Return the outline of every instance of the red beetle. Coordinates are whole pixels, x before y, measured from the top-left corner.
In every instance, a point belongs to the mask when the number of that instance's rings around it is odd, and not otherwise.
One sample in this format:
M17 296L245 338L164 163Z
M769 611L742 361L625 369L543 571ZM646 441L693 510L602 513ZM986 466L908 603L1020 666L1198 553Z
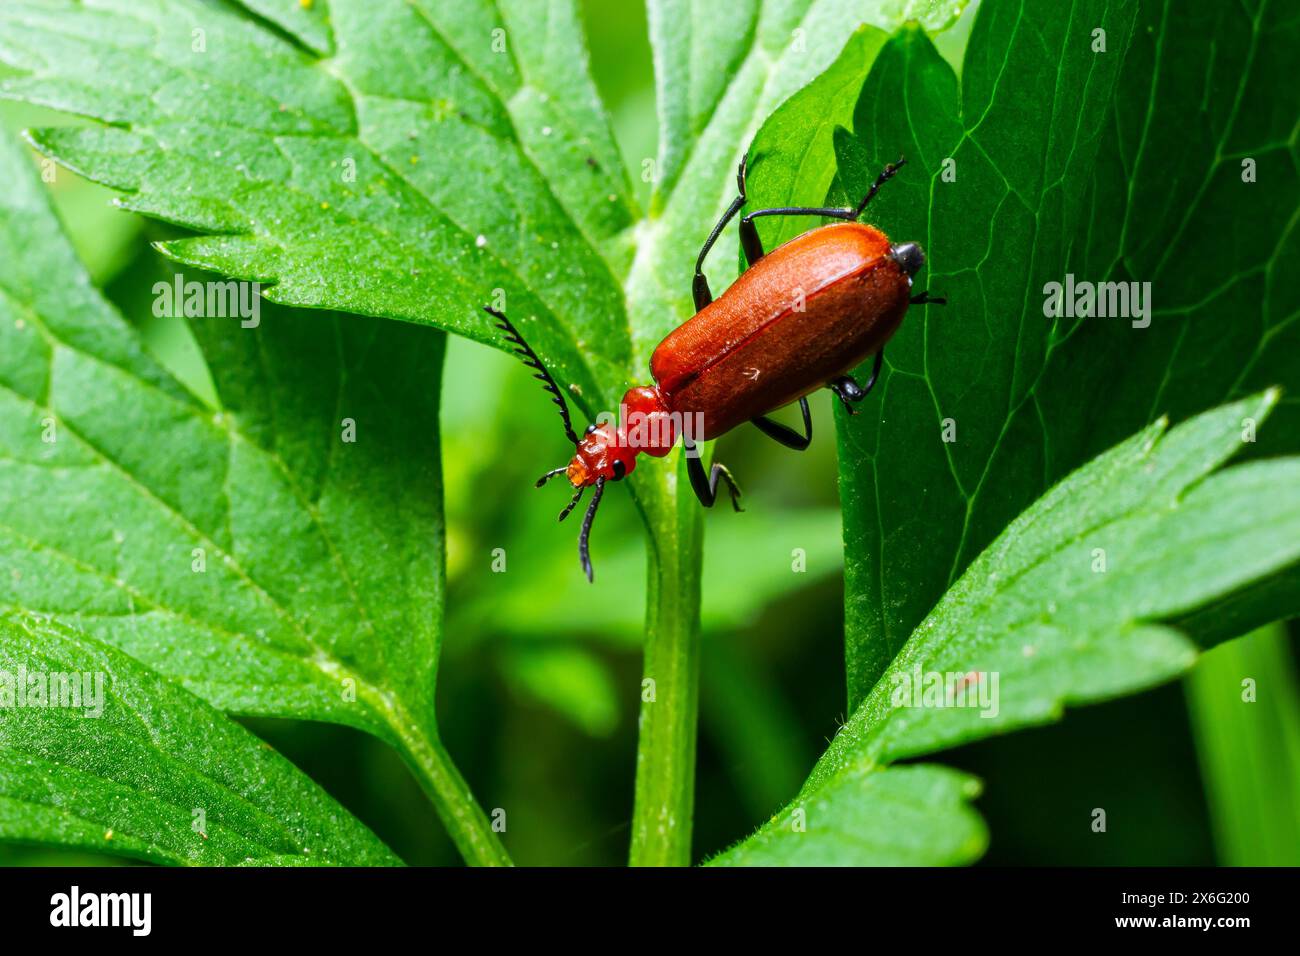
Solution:
M834 391L848 412L871 391L880 373L884 346L900 324L910 303L944 303L943 299L911 294L912 278L924 264L924 253L915 242L892 244L880 230L856 221L877 190L905 164L902 159L883 170L856 208L781 207L754 211L743 217L738 230L749 268L715 302L701 267L721 231L745 203L745 163L738 169L738 195L709 235L697 259L693 287L696 315L667 336L654 351L650 365L655 384L631 388L623 397L618 424L590 425L581 440L574 432L562 392L537 355L503 314L488 307L511 343L551 393L576 452L569 463L542 476L537 486L564 472L576 492L558 518L567 518L588 487L596 488L584 518L579 541L580 562L590 581L594 578L589 552L590 529L607 480L619 481L633 470L638 453L666 456L681 436L693 488L704 507L713 507L719 478L725 481L737 512L741 493L727 467L717 462L706 476L695 442L713 439L748 421L787 447L802 451L811 443L812 423L806 396L822 386ZM769 215L807 215L844 220L812 229L765 255L753 219ZM802 413L803 435L764 416L797 399ZM875 360L870 380L861 386L847 373L874 352Z

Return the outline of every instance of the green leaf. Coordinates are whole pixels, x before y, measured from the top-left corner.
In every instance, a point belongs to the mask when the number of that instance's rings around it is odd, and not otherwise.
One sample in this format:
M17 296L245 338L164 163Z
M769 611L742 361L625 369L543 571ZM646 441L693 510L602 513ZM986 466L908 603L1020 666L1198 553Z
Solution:
M1242 448L1240 419L1265 417L1277 400L1276 392L1206 412L1167 433L1163 420L1147 428L1054 486L999 536L937 605L833 743L819 767L822 774L849 755L872 763L914 755L1056 717L1065 703L1099 699L1153 685L1187 668L1195 658L1195 644L1162 622L1264 577L1300 558L1300 458L1245 463L1211 475L1216 466ZM919 666L926 672L1000 671L1001 708L994 719L967 708L899 709L890 701L892 678Z
M830 191L837 169L832 139L838 128L850 126L858 97L878 53L889 35L875 27L862 27L852 36L837 59L827 70L781 105L764 123L750 147L748 157L747 209L757 209L820 204ZM815 218L773 216L755 220L765 249L772 249L819 224Z
M399 747L446 818L478 820L463 782L438 743L433 704L443 604L442 525L437 425L442 336L428 329L385 321L265 308L257 328L243 328L235 317L196 319L221 406L206 407L142 351L136 335L89 283L63 237L20 147L0 137L0 175L10 186L0 198L1 251L7 267L0 285L0 543L8 572L0 577L0 605L44 613L113 644L224 710L244 714L328 720L364 729ZM452 828L464 851L479 860L499 856L499 846Z
M18 361L4 369L0 402L5 405L0 520L16 573L0 584L6 602L70 618L167 672L184 678L203 696L232 711L330 719L383 733L381 694L345 702L340 681L353 674L394 680L425 709L438 639L439 572L436 441L403 439L401 456L394 454L395 413L412 426L436 420L436 388L386 390L383 383L404 376L398 361L405 350L423 385L439 361L440 337L403 326L279 312L264 316L258 329L239 329L236 318L196 321L223 407L205 408L141 351L134 333L84 281L34 185L11 192L0 208L9 244L1 329ZM0 156L7 179L31 183L24 156L8 143ZM374 632L406 649L407 669L386 667ZM196 652L177 656L158 642L180 631L191 633ZM402 580L409 600L392 602L380 590ZM358 441L344 445L342 418L357 421ZM45 283L53 257L70 281ZM403 554L385 554L374 538L402 546ZM404 497L393 470L406 470L410 488ZM414 648L427 658L414 673L409 669ZM364 491L372 480L386 484L385 495Z
M0 95L36 101L113 125L35 131L37 146L83 175L126 192L125 207L208 234L165 244L165 251L183 263L273 285L267 297L282 303L341 309L435 325L499 346L502 340L479 306L502 301L563 380L577 386L592 411L606 406L625 375L628 345L622 298L613 270L623 268L628 250L615 236L631 224L634 211L623 167L590 80L571 2L386 2L332 0L325 9L304 12L267 0L247 5L291 34L290 38L234 10L190 0L112 0L92 8L61 0L16 0L0 9L0 60L19 72L0 81Z
M1249 463L1215 471L1243 446L1240 423L1244 416L1262 420L1278 400L1273 392L1207 412L1168 432L1161 420L1102 455L1055 486L1010 525L971 566L919 627L835 738L788 811L819 806L819 802L897 760L925 755L995 734L1058 719L1064 707L1128 693L1165 681L1189 668L1197 656L1194 642L1164 622L1266 577L1300 559L1300 457ZM949 851L942 815L914 822L937 862ZM787 857L805 863L828 862L821 838ZM766 825L753 840L764 845L784 823ZM936 681L947 681L937 698L917 697ZM870 810L855 806L852 817L870 817ZM744 860L749 842L732 851Z
M918 283L947 296L950 305L912 313L889 346L872 413L839 420L846 554L846 648L851 706L863 698L916 625L981 550L1052 482L1164 412L1179 420L1213 404L1277 384L1287 388L1278 423L1255 453L1300 451L1293 393L1300 384L1300 349L1295 348L1300 283L1282 264L1294 251L1300 184L1292 129L1300 98L1283 65L1300 28L1278 5L1128 3L987 0L978 10L960 82L919 31L907 31L884 47L857 104L853 132L837 139L841 195L857 197L885 163L905 152L911 163L874 202L867 215L896 239L919 240L929 257ZM1151 322L1145 329L1124 318L1049 319L1043 315L1046 282L1064 282L1068 273L1083 281L1150 281ZM1265 582L1248 602L1228 595L1241 618L1235 633L1296 611L1298 590ZM1257 159L1258 182L1242 182L1241 161ZM1094 52L1098 30L1105 30L1105 52Z
M1057 333L1069 337L1050 357L1040 392L1044 414L1051 426L1045 459L1053 475L1072 468L1071 453L1089 456L1137 426L1145 409L1180 420L1215 403L1277 385L1284 390L1272 424L1251 451L1253 455L1293 454L1300 447L1300 277L1293 265L1300 248L1300 143L1294 134L1300 99L1290 65L1300 44L1300 27L1291 4L1269 0L1237 6L1206 2L1175 4L1143 0L1118 92L1106 118L1106 131L1067 267L1074 274L1151 283L1155 305L1151 327L1140 331L1119 323L1080 320ZM1300 611L1294 601L1279 613L1258 617L1237 634ZM1106 402L1079 402L1077 396L1105 389Z
M1291 645L1284 625L1272 625L1207 652L1186 679L1189 714L1199 756L1220 865L1233 866L1300 866L1300 692Z
M647 5L655 60L656 92L659 105L660 137L656 196L670 193L691 157L691 149L715 117L723 121L738 100L745 100L773 85L784 92L770 103L774 105L824 70L828 60L860 22L891 29L913 19L934 32L952 24L967 0L883 0L853 4L830 0L783 0L764 4L758 0L744 0L728 5L723 12L706 0L655 0ZM801 56L814 62L797 62Z
M1130 6L1078 0L1067 13L1057 4L1029 3L1024 10L994 0L977 11L960 87L951 69L920 30L906 30L882 49L853 116L856 137L838 137L840 176L846 196L862 195L884 164L905 153L911 163L879 195L866 216L896 240L919 240L928 257L918 283L946 295L951 305L914 311L889 344L873 411L839 423L846 554L846 657L852 707L860 700L921 618L969 561L971 501L984 495L997 503L974 553L1041 490L1043 468L1030 457L1024 428L1004 435L1008 409L1026 400L1041 364L1052 323L1038 315L1039 287L1062 271L1064 234L1071 229L1100 135L1101 118L1114 90L1134 12ZM1025 500L983 480L986 463L998 452L1016 457L1018 481L1035 489ZM1111 53L1091 53L1092 28L1106 29ZM955 422L957 441L943 441L943 420ZM942 180L945 161L955 164L955 182ZM927 547L915 549L917 535L924 534Z
M94 282L101 287L117 278L128 264L138 245L143 221L140 217L124 214L113 205L114 195L112 191L59 168L53 161L45 161L42 170L43 179L49 183L52 203L64 219L84 224L85 229L71 236L77 255ZM43 108L19 102L0 100L0 123L5 129L15 131L35 125L85 122Z
M0 612L0 841L47 844L111 853L161 864L190 865L386 865L400 862L375 836L291 764L243 728L198 699L123 654L76 631L30 615Z
M329 28L328 11L329 0L236 0L245 7L283 30L312 52L325 55L332 52L333 38Z
M710 861L712 865L743 866L921 866L958 865L972 862L982 854L988 842L984 823L966 802L978 796L980 785L973 777L933 765L916 765L883 770L845 772L806 800L786 809L747 840Z

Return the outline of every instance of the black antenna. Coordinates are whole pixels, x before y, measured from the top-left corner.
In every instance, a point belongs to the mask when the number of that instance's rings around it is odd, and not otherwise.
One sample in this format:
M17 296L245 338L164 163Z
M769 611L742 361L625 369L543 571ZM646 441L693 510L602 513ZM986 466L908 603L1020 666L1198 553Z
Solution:
M567 471L568 466L567 464L558 468L550 470L538 479L535 486L540 488L544 485L551 479Z
M498 320L499 327L504 331L515 352L522 357L524 364L535 371L534 377L543 383L543 387L552 394L552 399L559 409L567 438L576 446L579 442L572 425L568 408L561 390L540 359L505 315L489 306L485 306L484 311Z
M594 582L594 573L589 551L589 542L590 532L597 508L602 496L606 480L603 476L596 479L594 495L585 514L579 538L579 550L580 562L590 582Z
M583 485L577 487L573 496L569 503L559 514L557 520L561 522L570 514L580 501L584 494L587 486Z

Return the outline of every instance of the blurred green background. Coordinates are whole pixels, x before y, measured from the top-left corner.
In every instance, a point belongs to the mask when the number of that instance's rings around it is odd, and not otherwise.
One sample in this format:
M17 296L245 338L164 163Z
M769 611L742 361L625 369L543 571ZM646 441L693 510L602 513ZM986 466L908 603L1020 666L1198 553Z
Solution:
M594 590L576 573L575 528L554 524L564 494L531 488L536 475L568 457L550 405L523 367L503 353L453 338L448 348L442 418L448 537L449 610L438 692L442 736L484 807L507 809L506 845L519 864L620 864L625 860L632 798L645 566L640 526L627 495L610 495L592 539L599 575ZM1114 864L1299 863L1300 708L1293 627L1268 629L1208 654L1187 681L1138 697L1070 712L1063 723L945 753L944 762L984 777L986 790L978 805L991 827L988 864ZM727 436L718 448L745 488L748 511L739 517L722 508L708 516L704 587L704 647L695 853L703 858L746 834L792 796L844 717L840 532L829 399L824 393L812 399L817 440L806 454L793 454L748 428ZM416 784L390 749L361 733L326 725L257 720L246 722L308 772L412 864L456 864L460 860ZM172 269L149 245L176 232L111 207L112 194L60 170L51 189L75 244L99 285L142 330L151 349L201 396L212 389L184 320L152 317L150 288ZM583 1L593 66L642 200L641 160L655 154L656 124L651 59L642 4ZM58 851L0 847L0 863L48 864L114 861ZM6 104L0 117L10 129L69 122L36 109ZM943 53L958 64L974 6L941 42ZM508 574L482 574L497 547L506 549ZM1258 681L1258 702L1243 703L1239 686L1246 676ZM789 570L794 546L807 549L807 572ZM1107 832L1091 829L1094 807L1106 810Z

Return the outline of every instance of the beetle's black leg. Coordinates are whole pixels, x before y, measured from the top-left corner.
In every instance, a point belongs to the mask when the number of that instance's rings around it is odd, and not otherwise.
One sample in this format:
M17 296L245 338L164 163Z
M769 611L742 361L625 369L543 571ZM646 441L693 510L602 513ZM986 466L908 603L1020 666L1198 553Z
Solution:
M876 385L883 363L883 348L876 353L871 375L865 386L859 385L851 376L844 376L832 381L828 386L839 398L846 412L850 415L857 414L853 404L863 400Z
M873 367L870 377L865 386L859 386L860 393L855 400L860 400L866 397L872 390L876 384L879 378L883 363L883 347L876 354L873 363Z
M852 218L856 219L862 212L883 185L891 179L907 161L901 155L897 163L887 164L857 206L854 208Z
M712 302L712 294L702 269L704 260L725 227L743 206L746 200L745 185L746 157L741 161L737 174L738 195L723 214L707 238L697 258L693 280L693 298L697 312Z
M848 221L856 220L884 183L894 176L906 162L901 156L897 163L888 164L879 175L859 204L854 207L779 207L754 211L743 217L739 227L743 245L751 265L763 254L761 245L758 241L756 228L753 224L754 219L762 216L779 215L805 215L832 218ZM747 242L747 236L752 236L758 256L751 256Z
M853 404L864 396L863 390L850 376L844 376L831 382L827 387L831 389L839 399L846 413L851 416L856 415L857 411Z
M751 420L753 424L770 437L781 444L794 450L801 451L809 447L812 437L812 424L810 411L806 397L800 399L799 403L803 418L804 434L801 435L789 427L764 416L760 416Z
M745 216L741 221L739 228L740 241L748 266L752 266L764 256L765 252L756 227L752 221L752 216Z
M694 491L704 507L711 508L716 501L716 489L720 478L726 482L731 498L734 510L738 512L743 511L739 502L741 493L730 471L722 463L715 462L707 476L697 448L690 440L684 438L684 447L686 452L688 473Z
M911 297L910 304L917 305L925 304L936 305L946 305L947 301L945 297L938 297L940 296L931 297L928 291L922 291Z

